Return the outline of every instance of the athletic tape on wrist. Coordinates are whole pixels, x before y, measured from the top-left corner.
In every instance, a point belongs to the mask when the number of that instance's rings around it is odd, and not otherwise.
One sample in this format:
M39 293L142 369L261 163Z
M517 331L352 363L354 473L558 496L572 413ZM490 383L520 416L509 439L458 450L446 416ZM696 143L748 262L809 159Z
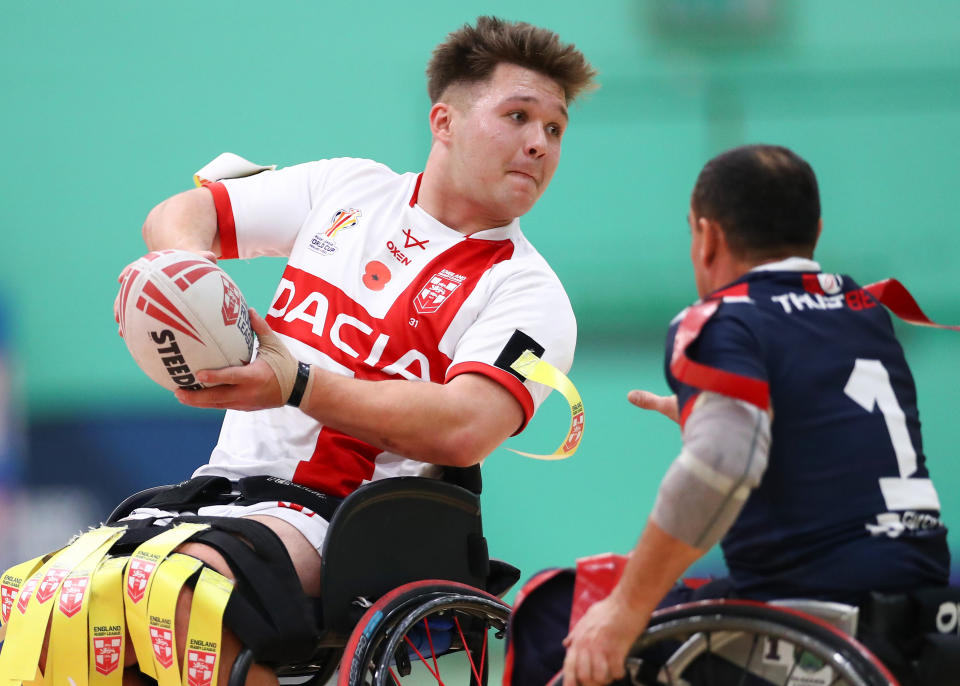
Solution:
M93 574L113 544L113 540L108 540L78 565L63 581L53 611L46 666L48 674L54 684L72 684L76 686L88 686L87 649L88 615L90 595L89 590Z
M282 402L287 402L294 388L297 378L299 364L280 339L276 335L272 334L258 335L259 345L257 353L257 359L261 359L269 365L279 383Z
M125 527L102 527L86 532L43 564L24 584L11 611L8 631L0 657L0 672L9 680L29 681L35 678L48 620L54 605L53 601L65 578L89 556L103 546L107 547L123 533Z
M201 568L202 564L199 559L185 555L173 553L158 568L148 601L149 630L154 654L153 658L158 686L180 686L181 676L177 652L177 641L175 625L177 602L181 590L189 578Z
M123 575L130 557L116 557L103 560L93 576L90 593L89 628L89 665L88 670L89 686L122 686L125 651L125 624L123 594Z
M233 583L218 573L208 568L203 567L194 592L190 615L182 682L182 686L195 686L200 683L209 686L216 686L222 649L223 614L233 588Z
M568 458L576 452L583 437L585 414L582 400L571 380L559 370L527 350L510 365L512 369L526 378L558 390L569 403L571 415L571 424L565 439L553 453L546 455L535 454L509 449L513 452L526 457L543 460L559 460Z
M198 532L209 528L208 524L182 523L163 532L140 545L131 556L124 577L124 599L127 627L139 666L140 671L152 678L156 678L153 656L153 649L149 631L147 611L149 594L156 577L155 571L160 564L179 545Z

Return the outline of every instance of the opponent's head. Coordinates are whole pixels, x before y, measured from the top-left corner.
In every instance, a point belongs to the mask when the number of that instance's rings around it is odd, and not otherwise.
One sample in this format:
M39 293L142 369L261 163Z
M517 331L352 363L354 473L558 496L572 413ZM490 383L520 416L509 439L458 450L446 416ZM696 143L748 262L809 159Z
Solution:
M559 160L562 136L568 120L567 105L592 84L595 72L575 46L561 43L556 33L524 23L507 22L493 17L480 17L474 26L467 25L449 35L446 40L435 48L427 69L429 95L432 102L430 121L434 142L431 159L441 169L447 191L473 205L476 212L489 214L491 227L526 213L548 186Z
M722 232L724 246L737 264L749 266L792 256L812 257L821 228L818 186L814 172L808 163L789 149L779 146L755 144L734 148L711 159L701 170L692 193L690 219L693 242L691 248L698 288L705 277L703 259L709 260L714 251L708 249L704 256L703 247L710 248L710 229ZM708 283L700 294L711 290Z

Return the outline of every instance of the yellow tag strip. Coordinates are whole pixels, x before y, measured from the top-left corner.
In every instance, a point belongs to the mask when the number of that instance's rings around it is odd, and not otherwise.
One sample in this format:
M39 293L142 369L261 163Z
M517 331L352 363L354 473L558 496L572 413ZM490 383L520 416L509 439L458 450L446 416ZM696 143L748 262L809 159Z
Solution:
M124 606L123 601L123 573L129 557L117 557L104 560L94 573L91 585L89 619L89 686L122 686L125 648Z
M158 568L148 601L149 631L154 653L153 657L158 686L180 686L181 674L178 661L175 622L177 603L180 592L185 583L202 565L200 560L189 556L175 553L168 557Z
M88 615L90 594L89 590L93 574L114 543L109 540L89 556L63 581L53 613L47 664L48 673L52 675L52 683L68 684L88 686L87 651Z
M31 680L35 677L49 617L54 604L52 601L65 578L94 551L119 537L124 532L124 527L101 527L95 530L86 532L40 567L25 583L11 612L8 633L3 650L0 654L0 674L4 674L11 680Z
M182 682L182 686L216 686L221 652L223 614L233 588L232 582L215 571L205 567L201 572L199 579L195 588L190 617Z
M127 626L141 672L156 679L153 663L153 651L149 633L147 614L148 599L157 566L179 545L196 533L210 527L205 524L183 523L161 533L140 545L131 556L124 576L124 596Z
M0 578L0 623L6 625L9 621L10 613L25 580L32 576L48 557L40 556L17 565L7 570Z
M526 378L558 390L565 398L570 406L571 416L570 428L564 440L556 451L548 455L535 454L509 449L513 452L526 457L543 460L561 460L572 456L577 450L582 439L584 428L584 410L581 398L573 383L559 370L527 350L511 364L511 368Z

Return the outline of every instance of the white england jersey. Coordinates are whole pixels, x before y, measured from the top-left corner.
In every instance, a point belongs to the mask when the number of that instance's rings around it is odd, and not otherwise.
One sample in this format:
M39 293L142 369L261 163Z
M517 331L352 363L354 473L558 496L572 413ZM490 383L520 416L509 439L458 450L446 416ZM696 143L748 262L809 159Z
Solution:
M519 222L465 236L434 219L417 204L420 174L398 174L377 162L358 159L330 159L208 185L216 204L223 257L289 256L282 278L265 319L298 359L336 373L368 380L403 379L443 384L461 373L479 373L498 381L515 396L523 408L525 425L551 389L513 373L508 366L527 348L566 373L572 363L577 328L570 303L557 277L520 231ZM209 463L194 475L223 475L234 479L250 475L274 475L333 495L344 496L368 480L401 475L437 475L436 467L387 452L317 422L297 408L285 407L251 412L228 411Z

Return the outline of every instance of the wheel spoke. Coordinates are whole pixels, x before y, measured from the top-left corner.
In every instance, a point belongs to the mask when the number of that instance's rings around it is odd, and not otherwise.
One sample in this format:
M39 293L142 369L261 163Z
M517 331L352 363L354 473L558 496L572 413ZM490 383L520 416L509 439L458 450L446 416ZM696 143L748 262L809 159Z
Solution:
M750 666L753 660L753 657L760 638L760 634L755 634L753 638L752 645L745 664L743 672L739 681L738 686L745 686L747 675L749 674Z
M468 645L466 640L458 618L454 615L454 621L461 639L466 654L478 686L483 683L480 677L473 659L472 653Z
M428 619L424 617L424 624L429 645L430 645L431 654L435 668L439 673L439 669L437 663L437 655L433 643L430 631Z
M414 651L419 656L420 660L437 681L440 686L445 686L439 674L439 670L434 670L407 635L403 637L406 642Z

